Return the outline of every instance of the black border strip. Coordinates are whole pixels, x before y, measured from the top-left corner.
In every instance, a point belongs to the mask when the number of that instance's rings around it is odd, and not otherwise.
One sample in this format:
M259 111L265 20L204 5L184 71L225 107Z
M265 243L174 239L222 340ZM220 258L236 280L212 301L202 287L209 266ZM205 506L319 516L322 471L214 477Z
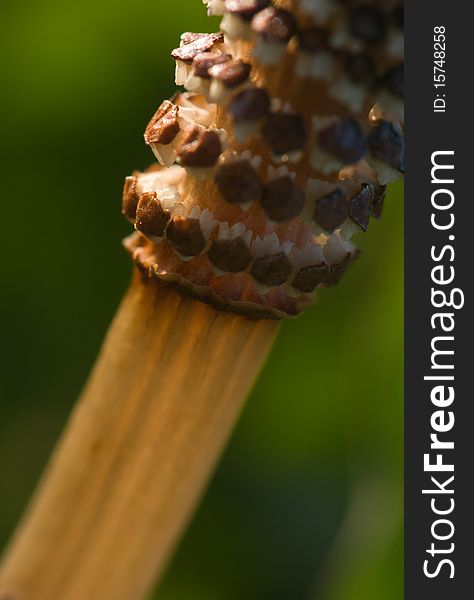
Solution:
M471 141L473 134L472 87L474 27L467 11L469 3L457 1L414 0L406 3L406 144L405 339L405 596L407 600L467 599L474 596L471 579L474 574L473 555L474 533L474 422L471 371L474 377L474 351L470 343L474 331L471 306L474 252L470 242L474 237L474 193L472 181L474 151ZM434 41L435 27L446 27L445 55L446 88L434 88ZM461 289L464 296L464 308L434 308L431 297L432 288L449 292L454 288ZM454 441L454 449L437 450L430 448L430 434L437 433L430 418L441 409L444 416L433 417L435 425L449 424L451 411L455 420L452 430L438 434L438 440ZM446 155L436 160L454 165L454 171L435 171L435 179L454 179L454 183L431 182L432 154L437 151L455 151L453 156ZM442 385L454 387L455 398L451 405L435 406L431 399L431 388ZM453 208L441 211L432 207L432 193L447 188L454 196ZM434 463L441 452L444 465L454 464L454 472L425 472L423 460L426 453L430 454L429 462ZM451 354L434 356L439 364L455 368L432 369L432 342L436 336L453 336L453 340L436 340L436 347L455 351ZM442 332L440 319L435 319L435 329L430 321L435 313L452 313L455 324L452 332ZM431 476L453 493L423 494L422 489L436 489L437 485L430 480ZM455 270L452 284L433 284L432 268L441 265L442 269L435 272L434 277L446 279ZM431 222L433 212L438 224L449 223L451 212L455 220L453 228L438 231ZM446 112L433 112L437 92L446 99ZM432 509L449 510L453 499L454 511L445 515L435 515ZM453 376L453 380L424 380L425 376ZM449 201L449 192L434 195L441 203ZM439 518L451 521L454 529L452 536L450 523L435 523ZM430 578L424 572L424 568L432 574L439 570L437 575ZM431 256L432 247L437 258L444 252L443 257L435 260ZM447 540L438 540L433 536L433 526L435 534ZM458 303L462 297L459 292L455 297ZM435 552L428 553L433 543ZM444 484L453 475L454 481Z

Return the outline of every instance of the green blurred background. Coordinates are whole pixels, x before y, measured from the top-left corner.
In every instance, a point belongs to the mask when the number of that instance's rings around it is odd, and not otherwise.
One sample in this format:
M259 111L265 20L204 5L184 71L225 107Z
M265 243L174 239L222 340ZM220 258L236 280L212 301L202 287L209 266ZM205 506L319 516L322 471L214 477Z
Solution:
M153 161L141 138L144 127L159 103L173 92L173 64L168 54L184 30L203 31L216 29L216 22L207 18L200 0L132 0L0 0L2 210L5 218L2 236L0 314L2 333L0 379L0 547L10 536L94 360L104 334L128 282L132 268L119 242L131 229L119 213L123 176ZM225 456L156 598L163 600L399 600L403 594L402 480L403 430L403 217L402 184L391 187L382 221L372 224L369 234L357 236L364 254L336 288L322 292L316 306L296 321L285 322L270 359L257 384Z

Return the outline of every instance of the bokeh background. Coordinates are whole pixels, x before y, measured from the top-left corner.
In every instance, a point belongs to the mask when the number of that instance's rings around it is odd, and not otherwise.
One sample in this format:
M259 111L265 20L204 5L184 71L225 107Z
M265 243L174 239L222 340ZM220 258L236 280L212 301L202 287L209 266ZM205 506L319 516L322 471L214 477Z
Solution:
M0 76L2 207L0 323L0 547L5 544L21 514L93 362L109 322L128 283L131 267L119 241L130 231L119 210L123 177L153 160L141 137L144 127L161 100L173 92L173 64L169 54L183 30L208 31L217 28L216 22L207 18L200 0L2 0L0 6ZM337 287L321 293L318 304L299 319L284 324L270 359L257 384L225 456L156 598L163 600L398 600L402 597L403 309L403 204L401 183L390 189L383 218L357 239L364 253Z

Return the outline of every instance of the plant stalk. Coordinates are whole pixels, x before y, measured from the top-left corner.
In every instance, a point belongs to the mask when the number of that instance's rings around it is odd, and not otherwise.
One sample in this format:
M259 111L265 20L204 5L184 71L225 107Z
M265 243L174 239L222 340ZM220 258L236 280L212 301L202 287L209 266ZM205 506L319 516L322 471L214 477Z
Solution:
M247 394L270 349L278 328L277 322L265 320L255 321L230 313L220 312L137 272L110 329L97 362L28 511L4 557L0 572L0 598L7 600L132 600L144 598L164 569L182 533L231 432Z

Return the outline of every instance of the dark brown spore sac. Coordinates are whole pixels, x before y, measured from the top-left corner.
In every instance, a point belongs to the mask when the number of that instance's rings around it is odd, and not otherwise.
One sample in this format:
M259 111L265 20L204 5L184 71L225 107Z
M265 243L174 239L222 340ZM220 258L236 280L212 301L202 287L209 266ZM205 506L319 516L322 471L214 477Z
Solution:
M268 218L276 222L283 222L293 219L301 213L304 207L305 201L304 193L295 184L289 176L284 176L279 178L275 179L264 185L260 202L263 209Z
M291 263L287 256L283 253L277 253L279 254L259 258L254 261L251 270L251 275L259 282L270 287L275 287L281 285L287 282L292 272L293 268Z
M148 144L157 143L155 144L165 145L169 144L173 141L180 130L178 119L179 107L174 105L168 101L164 101L148 125L145 132L145 142Z
M229 61L233 58L229 54L221 53L204 52L199 54L194 58L193 63L194 75L206 79L210 79L209 70L216 65L224 63Z
M264 40L270 43L286 43L297 33L297 23L294 16L289 12L285 10L273 7L269 7L256 14L253 18L251 27L254 31L262 36Z
M403 136L400 132L393 124L386 121L382 121L376 127L369 136L368 141L369 150L373 157L387 164L393 168L402 172L404 171L404 140Z
M367 231L369 226L369 221L371 213L371 209L375 195L374 187L371 185L364 184L362 190L355 196L351 200L349 210L349 215L353 222L360 227L363 231Z
M184 138L182 143L177 150L177 156L180 164L187 167L202 168L208 168L215 165L222 151L222 145L219 137L217 133L198 126L191 125L186 129Z
M175 250L184 256L198 256L205 248L206 242L197 219L190 219L183 217L174 217L170 222L166 230L167 238Z
M390 70L385 74L383 82L388 90L394 95L402 99L404 98L404 64L400 64L400 65Z
M158 237L163 237L166 226L170 219L170 214L162 206L155 192L148 192L142 194L138 203L136 214L135 226L137 230L146 235Z
M220 165L215 176L215 181L221 194L227 202L235 204L243 204L251 202L259 198L261 194L262 185L258 174L252 166L246 159L239 161L231 161Z
M249 77L251 69L251 65L239 59L225 62L212 67L209 71L209 73L212 78L222 82L226 88L234 88L245 82Z
M136 176L126 176L123 192L122 207L122 211L125 216L128 220L133 222L135 220L137 207L139 199L136 189L137 180Z
M249 265L252 259L250 251L244 240L240 238L230 240L215 240L212 244L207 255L213 265L222 271L233 273L244 271Z
M343 223L347 217L349 213L348 199L346 198L341 190L338 188L316 201L313 219L324 231L331 233Z
M324 263L322 264L303 267L298 272L292 284L294 288L303 293L311 293L327 278L329 271L329 267Z
M356 84L365 85L370 88L376 83L376 71L374 62L370 56L362 54L360 55L351 55L347 57L345 64L346 73L351 81Z
M351 16L350 23L351 33L357 38L370 45L379 43L384 38L386 30L386 25L383 13L373 6L369 6L361 6L355 9Z
M310 53L315 53L328 47L326 32L322 29L315 27L303 29L298 32L298 37L299 47L304 51Z
M187 33L182 35L181 40L183 45L179 48L174 49L171 54L173 58L184 62L190 64L198 54L211 50L216 44L220 44L224 41L224 37L222 33L200 34Z
M374 188L374 195L371 206L371 217L378 219L382 217L383 208L386 192L386 186L379 186L376 188Z
M248 121L257 121L268 115L270 108L270 99L268 93L263 88L250 88L250 89L240 92L230 104L228 109L234 120L237 123Z
M303 150L307 141L307 133L305 124L303 120L298 114L274 113L269 116L263 128L262 133L264 137L271 147L273 152L278 155L284 155L291 152Z
M246 20L251 20L254 15L258 12L269 6L271 0L225 0L225 8L226 12L237 15Z
M338 159L344 164L352 164L362 159L366 151L366 142L362 130L357 122L350 118L341 119L329 126L319 132L319 141L321 148Z

